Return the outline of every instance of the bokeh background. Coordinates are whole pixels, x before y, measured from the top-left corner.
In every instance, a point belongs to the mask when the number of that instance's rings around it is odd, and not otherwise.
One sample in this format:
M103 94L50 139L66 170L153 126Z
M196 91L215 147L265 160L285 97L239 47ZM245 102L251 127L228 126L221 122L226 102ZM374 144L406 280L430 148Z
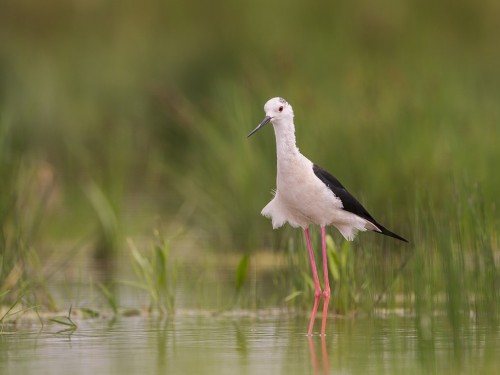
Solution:
M268 271L267 280L292 301L306 296L311 286L301 233L287 228L272 232L271 223L258 213L270 199L275 177L274 134L269 126L250 139L244 138L263 118L263 105L270 97L283 96L294 106L298 145L303 153L338 177L383 224L410 240L409 247L373 234L363 234L349 248L333 230L334 254L342 247L352 260L343 263L331 255L340 272L335 280L351 289L342 298L360 303L360 295L373 302L375 290L384 290L401 263L411 258L392 294L404 293L429 307L445 292L450 307L471 306L470 294L498 317L498 255L500 135L500 3L494 0L314 1L199 1L3 0L0 6L0 297L5 302L17 301L21 295L37 304L58 308L45 278L57 274L89 282L77 269L89 259L103 265L108 281L114 279L114 264L129 258L131 248L163 238L177 238L169 245L180 263L185 259L235 259L237 289L246 283L248 268ZM259 263L256 253L273 254L281 259L276 269L276 259ZM205 262L202 278L218 271ZM192 271L183 267L180 278Z

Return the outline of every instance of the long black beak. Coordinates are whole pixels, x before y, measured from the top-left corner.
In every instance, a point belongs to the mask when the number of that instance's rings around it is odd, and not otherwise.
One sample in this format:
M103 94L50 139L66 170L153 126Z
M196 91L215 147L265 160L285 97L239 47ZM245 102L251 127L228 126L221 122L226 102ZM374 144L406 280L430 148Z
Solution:
M247 138L248 138L263 127L265 125L273 118L269 116L266 116L260 124L249 134L248 134Z

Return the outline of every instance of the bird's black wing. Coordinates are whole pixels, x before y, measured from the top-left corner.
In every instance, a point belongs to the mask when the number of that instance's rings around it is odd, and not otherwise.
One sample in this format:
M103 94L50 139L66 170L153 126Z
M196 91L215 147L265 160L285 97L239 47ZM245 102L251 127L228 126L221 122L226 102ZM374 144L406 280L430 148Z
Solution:
M325 170L318 166L314 164L313 169L315 174L341 201L343 205L343 209L350 212L367 220L378 226L378 224L376 221L367 211L361 204L361 203L354 198L340 182L338 179Z
M313 170L315 174L341 201L343 205L343 209L352 213L372 223L381 230L381 233L398 239L407 242L407 240L387 229L375 220L371 215L354 196L348 192L346 188L341 184L339 180L322 168L314 164L313 166Z

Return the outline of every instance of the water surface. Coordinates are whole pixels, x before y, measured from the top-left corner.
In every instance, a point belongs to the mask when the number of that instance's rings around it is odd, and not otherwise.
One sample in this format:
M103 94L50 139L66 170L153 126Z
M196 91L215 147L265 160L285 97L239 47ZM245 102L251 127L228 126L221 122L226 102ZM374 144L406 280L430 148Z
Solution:
M308 317L284 313L260 312L213 314L187 311L164 319L139 317L120 318L115 320L80 320L75 331L62 331L65 327L57 324L39 325L4 326L0 338L0 374L133 374L144 373L187 374L399 374L494 374L500 366L500 335L486 326L472 325L458 333L451 330L445 319L431 318L429 327L424 329L412 317L370 317L351 319L329 319L327 337L314 336L309 338L305 335Z

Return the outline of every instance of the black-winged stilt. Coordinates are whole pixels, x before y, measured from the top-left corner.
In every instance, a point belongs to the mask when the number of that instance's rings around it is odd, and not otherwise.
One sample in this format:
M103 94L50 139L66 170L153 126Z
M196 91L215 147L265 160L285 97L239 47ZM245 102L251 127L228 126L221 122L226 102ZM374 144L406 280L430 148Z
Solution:
M272 224L275 229L283 225L287 222L294 227L302 227L305 234L315 287L315 299L307 335L311 335L320 298L324 297L323 312L321 334L325 334L326 321L330 292L328 277L328 267L326 250L325 229L326 225L332 225L338 229L345 239L350 241L354 239L358 231L373 231L407 242L407 240L387 229L375 220L361 204L353 197L337 179L302 155L296 145L295 130L293 119L294 115L292 107L285 99L277 97L269 100L264 107L266 117L247 137L251 136L269 122L273 124L276 140L277 162L277 169L276 190L273 199L264 207L261 214L272 219ZM323 268L325 285L322 292L317 272L308 228L312 223L321 226Z

